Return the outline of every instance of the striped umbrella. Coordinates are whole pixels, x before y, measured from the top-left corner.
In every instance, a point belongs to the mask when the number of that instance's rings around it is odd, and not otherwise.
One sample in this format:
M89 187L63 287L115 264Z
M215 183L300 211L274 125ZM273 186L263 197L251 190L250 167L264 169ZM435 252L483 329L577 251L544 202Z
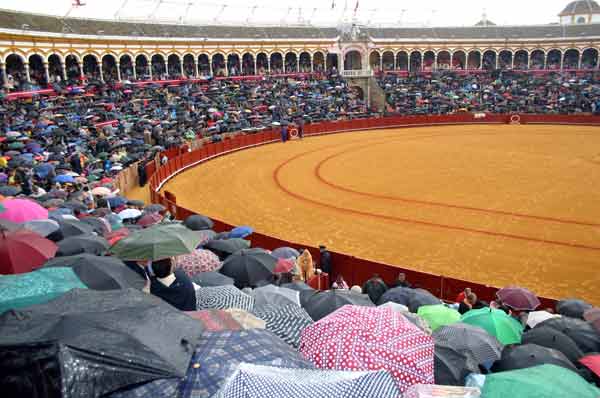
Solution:
M298 398L311 397L334 398L360 398L364 397L395 398L400 396L400 392L394 382L393 378L386 372L357 372L329 371L305 369L292 369L243 363L239 365L227 382L215 396L217 398L240 398L257 397L256 392L260 391L260 396L272 398Z
M298 348L300 342L301 332L307 327L313 323L313 321L305 310L296 305L290 304L289 305L281 306L268 305L255 309L254 313L258 318L263 319L266 323L266 329L272 332L294 348Z
M209 309L221 309L238 308L247 311L252 311L254 306L254 298L238 289L234 286L228 285L227 286L209 287L203 287L196 290L197 308L198 310Z
M465 354L472 358L476 363L481 364L492 363L500 358L503 346L496 338L488 333L482 328L463 323L456 323L451 325L443 326L436 330L432 336L436 343L444 343Z

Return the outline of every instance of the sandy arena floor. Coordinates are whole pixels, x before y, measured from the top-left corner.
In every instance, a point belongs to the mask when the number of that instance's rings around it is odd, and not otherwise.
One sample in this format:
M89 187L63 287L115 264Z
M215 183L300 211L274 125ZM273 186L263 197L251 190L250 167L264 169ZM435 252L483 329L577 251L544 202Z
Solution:
M600 129L592 127L537 126L468 126L419 128L338 134L264 146L222 157L183 173L165 187L177 195L178 203L192 210L238 225L250 225L260 232L312 245L324 243L333 250L401 266L499 286L520 283L541 295L558 298L575 295L600 304Z

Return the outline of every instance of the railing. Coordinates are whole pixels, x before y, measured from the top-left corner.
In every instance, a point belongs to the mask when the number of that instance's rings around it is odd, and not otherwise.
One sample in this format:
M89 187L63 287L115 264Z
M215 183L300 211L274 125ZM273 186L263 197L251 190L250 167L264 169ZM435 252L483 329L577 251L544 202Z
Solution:
M370 77L374 74L372 70L343 70L342 72L341 70L341 75L346 78Z
M402 116L317 123L305 125L305 136L339 133L351 131L387 128L414 127L433 125L481 124L504 124L509 123L536 124L553 124L600 125L600 117L588 115L575 116L567 115L532 115L464 114L437 116ZM179 220L195 213L191 210L178 205L174 196L168 192L164 194L159 191L165 183L178 173L214 158L236 151L279 141L279 130L269 130L249 135L241 134L221 142L209 144L189 153L186 149L170 149L167 154L170 161L156 169L154 162L146 166L152 203L164 204ZM466 287L471 287L481 299L488 300L493 299L498 288L463 280L423 272L394 265L367 260L332 251L333 277L342 273L350 285L361 285L375 273L379 274L386 282L392 282L399 272L404 272L409 280L415 284L428 290L442 299L452 300ZM281 246L306 247L314 257L318 258L319 250L315 247L284 240L255 232L250 238L253 245L271 250ZM213 217L216 231L227 231L234 227ZM548 298L540 298L543 307L553 307L556 300Z

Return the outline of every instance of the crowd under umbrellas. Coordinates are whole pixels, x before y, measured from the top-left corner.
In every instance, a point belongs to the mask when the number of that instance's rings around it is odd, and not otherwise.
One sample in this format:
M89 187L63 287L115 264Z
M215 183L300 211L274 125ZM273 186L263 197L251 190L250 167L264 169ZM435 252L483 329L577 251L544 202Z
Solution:
M387 112L399 114L445 114L459 112L520 113L555 114L591 113L598 114L600 110L600 82L598 74L592 72L581 74L553 73L538 75L516 71L496 71L498 72L475 74L460 74L451 72L435 73L428 75L413 75L405 77L389 74L380 76L380 84L385 92L388 104Z
M127 397L247 397L259 388L267 397L398 397L424 393L435 383L439 391L495 397L597 397L600 367L600 309L578 299L561 300L552 312L540 307L540 300L528 289L512 286L499 290L493 303L481 303L468 291L454 303L445 303L426 290L400 279L392 287L376 275L363 285L344 290L342 282L325 291L315 290L297 260L304 250L286 247L270 251L252 245L252 228L245 226L217 233L210 218L196 215L180 222L171 219L166 208L127 199L117 192L113 176L133 160L150 157L162 147L184 143L187 123L206 122L199 135L218 136L221 132L243 128L244 120L256 129L297 115L327 119L360 106L347 87L334 81L294 81L270 79L254 83L218 82L177 87L120 90L95 85L96 94L65 93L63 98L4 104L4 132L2 136L2 167L8 171L0 205L0 387L4 396ZM188 310L151 289L160 281L154 265L170 262L172 274L189 282L194 300ZM94 130L93 124L115 117L124 122L117 128ZM159 139L159 147L144 143L145 131ZM264 99L257 110L245 107ZM250 116L263 114L267 116L258 123Z
M212 230L213 222L205 216L191 216L182 222L170 220L163 206L141 207L139 202L112 201L121 206L84 217L48 210L30 198L17 201L33 211L24 211L10 203L1 209L0 256L3 274L0 278L0 347L1 383L10 396L39 393L62 385L70 388L55 393L62 396L165 397L217 396L222 397L252 396L252 386L260 384L268 397L336 396L351 397L373 396L390 397L423 393L435 383L443 390L493 397L509 392L519 398L536 391L545 398L545 383L557 383L551 378L559 376L569 383L558 383L551 396L597 396L600 339L597 308L575 298L558 302L555 315L539 308L540 302L532 291L516 286L499 290L494 305L459 313L457 304L445 303L423 289L404 286L391 287L375 276L363 288L316 290L309 286L293 263L302 251L290 247L270 251L251 246L252 229L246 226L219 233ZM195 307L188 313L143 290L147 283L146 265L172 257L174 266L194 282ZM42 358L62 370L49 376L23 367ZM281 260L290 261L292 267L278 268ZM82 241L65 249L64 242ZM537 321L530 325L527 314ZM87 242L103 242L99 247Z

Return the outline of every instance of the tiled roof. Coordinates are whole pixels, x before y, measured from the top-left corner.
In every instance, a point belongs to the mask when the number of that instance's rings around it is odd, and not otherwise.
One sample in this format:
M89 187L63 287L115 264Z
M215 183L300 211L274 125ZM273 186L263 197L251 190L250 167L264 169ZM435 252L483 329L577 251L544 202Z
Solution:
M517 26L487 26L440 28L389 28L377 29L369 28L368 32L371 37L375 39L478 39L493 39L504 40L537 39L574 38L594 36L600 36L600 24L572 25L557 25Z
M91 19L63 18L52 16L38 15L22 13L12 11L0 10L0 28L22 30L25 26L26 30L55 33L68 33L84 35L138 36L145 37L180 37L238 39L317 39L321 38L332 39L337 37L338 33L337 28L291 27L226 26L190 25L177 25L146 23L118 22Z
M23 13L12 11L0 10L0 28L62 34L126 36L142 37L177 38L238 39L334 39L342 34L337 28L305 27L283 27L184 25L108 21L89 19L67 18ZM496 26L453 27L425 28L361 28L361 32L367 34L373 39L448 40L455 39L470 40L490 39L505 40L573 38L596 36L600 36L600 23L580 25Z

